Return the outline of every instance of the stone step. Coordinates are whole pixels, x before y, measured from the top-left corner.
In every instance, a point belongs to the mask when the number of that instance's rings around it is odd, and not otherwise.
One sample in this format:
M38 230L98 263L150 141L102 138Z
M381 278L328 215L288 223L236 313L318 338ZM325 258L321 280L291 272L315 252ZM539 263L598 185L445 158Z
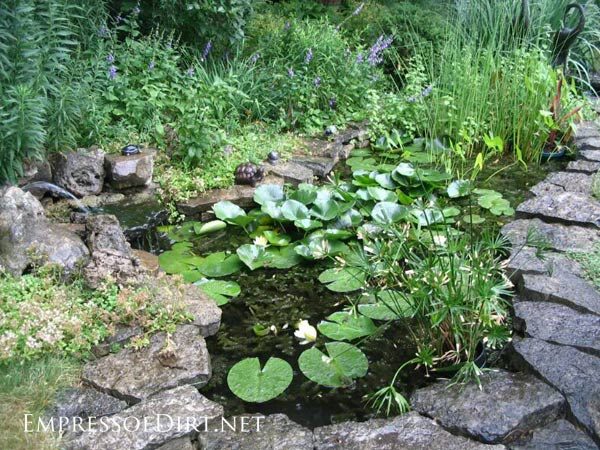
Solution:
M594 137L600 137L600 126L593 121L585 121L577 125L575 135L575 139L584 139Z
M315 450L499 450L507 448L502 445L487 445L464 437L451 434L432 420L421 416L417 412L413 412L391 419L373 419L366 422L346 422L314 429Z
M600 150L582 150L578 152L578 156L584 160L589 161L596 162L600 162Z
M595 151L600 150L600 136L590 136L588 137L576 138L576 145L579 151Z
M598 446L594 442L587 434L577 428L566 420L558 420L542 428L534 430L529 438L515 445L509 445L510 450L566 450L570 449L575 450L597 450Z
M235 427L234 431L224 423L220 421L214 426L209 424L207 432L199 433L199 448L206 450L219 450L226 449L249 450L275 449L280 450L312 450L314 445L312 431L299 425L292 421L285 414L275 414L267 416L256 415L252 416L239 416L226 419L228 423Z
M543 218L552 222L559 222L573 225L577 225L600 228L600 203L596 200L592 198L581 194L569 192L564 192L554 195L548 195L538 196L528 200L517 207L517 218Z
M513 342L513 348L517 357L517 361L532 370L562 393L566 398L572 415L594 438L596 442L600 442L600 382L600 358L580 351L572 347L552 344L542 340L533 338L515 338Z
M506 263L505 272L514 283L520 287L522 286L522 278L524 274L534 274L551 276L560 272L564 272L572 274L579 277L585 277L585 272L579 263L571 259L564 254L551 252L544 252L540 256L537 249L529 247L524 248L515 250Z
M302 183L312 183L315 174L313 172L310 168L293 161L286 161L288 162L279 163L268 168L268 172L283 179L285 183L291 184L293 186L297 186Z
M199 387L204 386L209 380L212 374L210 359L204 338L200 334L198 328L193 325L183 325L178 327L168 343L166 333L159 333L151 337L149 345L139 350L128 348L88 363L84 366L82 378L84 382L103 392L124 400L131 404L136 403L156 393L186 384L193 384Z
M531 337L558 344L576 347L580 350L600 356L600 316L589 314L583 314L569 307L557 304L541 302L518 301L514 303L515 328Z
M577 161L572 161L568 163L566 170L573 172L579 172L589 174L594 174L600 170L600 162L595 161L579 160L575 160Z
M432 418L450 432L469 436L485 443L504 443L512 441L534 429L554 421L564 415L565 399L556 390L531 375L523 373L514 373L501 370L484 373L480 378L481 388L474 382L464 385L443 381L418 390L411 397L411 405L418 412Z
M65 446L67 450L147 450L154 449L174 439L197 434L195 428L203 429L204 421L223 416L223 407L209 400L200 394L194 387L187 385L162 392L143 401L117 414L107 417L106 428L101 424L78 435L66 438Z
M584 313L592 313L600 315L600 295L596 289L587 281L572 274L564 271L559 271L549 276L534 274L524 274L522 283L521 296L529 301L542 302L552 302L568 306Z
M545 180L532 187L530 191L538 196L559 194L565 192L572 192L591 196L592 192L592 177L584 173L572 172L553 172L548 175Z
M557 223L547 223L537 218L531 219L518 219L506 225L501 229L501 233L509 239L514 248L519 248L526 243L528 235L531 237L542 238L547 249L561 252L574 251L579 251L588 252L592 251L595 243L600 242L600 230L582 227L575 225L568 225Z

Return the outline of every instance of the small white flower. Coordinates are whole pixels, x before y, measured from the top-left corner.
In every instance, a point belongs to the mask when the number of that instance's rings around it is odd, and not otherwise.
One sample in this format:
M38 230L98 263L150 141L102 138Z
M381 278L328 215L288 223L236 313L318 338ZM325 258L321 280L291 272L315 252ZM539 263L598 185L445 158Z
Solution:
M445 236L441 235L435 235L433 238L433 242L438 246L445 247L447 243L447 239Z
M307 320L301 320L296 326L297 330L294 333L295 337L301 340L300 345L305 345L312 342L315 342L317 337L317 331L314 327L309 324Z
M321 360L322 358L322 361L326 364L330 364L332 360L332 358L331 357L327 357L326 355L322 355Z
M258 236L260 237L256 237L254 241L254 245L262 247L267 247L268 245L268 240L263 236Z

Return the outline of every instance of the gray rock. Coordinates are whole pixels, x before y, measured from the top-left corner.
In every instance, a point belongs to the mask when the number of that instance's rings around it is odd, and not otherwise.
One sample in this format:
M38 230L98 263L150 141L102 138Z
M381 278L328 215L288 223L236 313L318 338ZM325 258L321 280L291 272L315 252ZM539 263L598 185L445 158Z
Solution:
M183 437L171 441L159 447L157 450L196 450L196 447L192 441L190 437Z
M298 150L297 155L325 157L335 159L339 159L344 146L341 142L316 139L308 139L302 141L302 148ZM352 143L347 145L353 145Z
M127 403L109 395L88 387L81 387L77 388L69 388L59 392L56 396L51 406L46 410L45 414L46 418L54 420L54 424L60 424L61 418L67 418L68 420L65 429L71 428L74 418L86 419L90 417L101 417L118 413L127 407Z
M111 279L121 284L132 284L137 282L144 271L140 266L140 262L133 254L130 245L127 241L117 218L112 215L96 215L88 218L86 223L87 243L91 253L91 260L84 272L84 277L88 285L97 289L106 279Z
M209 191L187 201L178 203L176 208L188 218L198 217L203 213L212 209L213 205L221 201L230 201L243 208L250 208L255 204L253 199L255 188L247 185L236 185L226 189L217 189ZM268 184L274 184L283 185L285 181L281 178L276 176L267 176L257 185ZM267 170L272 170L283 166L279 164L275 166L267 167Z
M36 182L52 182L52 171L50 163L46 160L40 161L35 160L33 161L25 161L23 165L23 176L19 179L18 184L19 187L25 186L26 184ZM39 192L42 195L46 192Z
M530 189L535 195L540 196L548 194L559 194L563 192L573 192L582 194L591 195L592 177L584 173L570 172L553 172L548 175L545 180L539 183Z
M572 161L568 163L566 171L587 173L588 174L593 174L600 170L600 162L589 161L583 160L575 160L577 161Z
M314 156L296 156L291 159L291 162L296 163L310 170L314 175L321 179L326 179L336 165L338 161L337 155L335 158L328 157Z
M522 301L514 304L515 318L515 327L529 336L557 344L574 346L580 349L600 356L600 316L592 314L583 314L563 305L543 302L534 302Z
M75 152L63 153L58 153L53 155L51 161L53 172L53 179L56 184L66 189L78 197L82 197L88 195L96 195L101 192L104 184L105 173L104 166L104 152L96 147L88 149L79 149Z
M158 333L151 338L148 346L139 350L128 348L86 364L83 370L82 380L102 391L132 403L138 402L158 392L186 384L193 384L199 387L204 386L212 376L210 359L204 339L199 333L198 328L192 325L183 325L178 327L168 343L166 333Z
M485 443L509 442L533 429L547 424L563 416L565 407L565 400L556 390L531 375L522 373L513 373L501 370L488 372L481 376L481 390L476 382L465 385L453 384L449 381L443 381L416 391L411 397L411 405L418 412L434 419L448 431L470 436Z
M554 195L539 196L526 201L517 207L517 218L522 218L543 217L555 221L559 221L576 225L593 226L600 227L600 203L596 200L581 194L569 192L565 192Z
M115 349L119 349L119 350L129 343L131 339L144 333L143 330L140 326L130 326L118 325L113 334L99 344L94 346L92 349L92 353L98 358L108 355Z
M543 240L548 249L556 250L561 252L574 251L581 251L588 252L592 251L595 243L600 242L600 230L572 225L567 225L556 223L546 223L539 219L536 218L532 219L524 219L516 220L506 225L501 229L501 233L509 239L513 247L516 248L523 246L526 242L528 235Z
M509 446L510 450L597 450L598 447L591 438L581 431L565 420L558 420L542 428L533 431L531 438L525 442Z
M596 150L600 150L600 136L591 136L586 138L578 138L576 141L576 145L579 150L585 151L590 150L594 151Z
M551 276L532 274L524 274L521 295L528 300L539 302L552 302L565 305L584 313L591 313L600 314L600 295L592 285L586 281L572 274L563 271L559 271Z
M600 162L600 150L583 150L578 152L578 155L585 160L590 161L596 162Z
M537 274L551 276L559 272L566 272L580 277L584 277L584 271L580 264L563 254L548 252L543 253L542 257L538 256L537 249L526 247L519 251L515 251L510 257L506 264L506 273L515 284L521 282L523 274Z
M344 160L348 159L355 148L355 144L350 143L352 144L349 144L343 145L338 154L339 159Z
M204 450L219 450L223 449L234 450L308 450L313 449L313 432L293 422L285 414L275 414L267 416L245 416L246 431L242 430L241 422L242 415L227 420L235 426L235 432L226 426L208 427L209 432L199 433L199 445Z
M362 124L358 124L355 126L343 131L337 135L335 140L343 144L348 144L352 141L355 140L359 142L362 142L368 139L368 132L364 123Z
M175 439L188 436L193 436L200 430L204 428L204 422L222 415L224 411L222 407L201 395L194 387L188 385L175 388L156 395L122 412L106 418L106 426L99 425L67 441L65 445L68 450L148 450L156 448Z
M314 175L313 171L307 167L292 161L288 161L284 163L281 163L269 169L271 174L283 179L285 183L288 183L294 186L297 186L302 183L312 183Z
M87 262L89 255L88 250L79 236L58 224L51 224L45 217L42 205L34 196L16 187L5 187L0 190L0 266L14 275L21 275L23 271L33 264L47 262L61 266L66 273L70 273Z
M156 150L148 148L136 155L129 156L117 155L106 155L105 160L105 167L107 178L112 188L117 189L125 189L133 187L146 186L152 181L154 161Z
M576 128L575 137L577 139L584 139L594 137L600 137L600 126L592 121L586 121L578 124Z
M513 340L513 348L523 363L562 393L566 398L572 414L588 431L594 435L596 440L600 440L600 383L598 383L598 374L600 374L600 358L582 352L572 347L552 344L535 338L526 338Z
M192 324L199 328L201 335L205 337L216 334L220 326L222 312L215 302L196 286L191 284L173 282L170 277L149 278L142 284L152 290L154 301L163 305L171 305L183 307L194 319Z
M464 437L452 435L434 422L413 412L391 419L374 419L363 423L347 422L314 429L315 450L496 450L505 449L504 445L487 445L470 440Z

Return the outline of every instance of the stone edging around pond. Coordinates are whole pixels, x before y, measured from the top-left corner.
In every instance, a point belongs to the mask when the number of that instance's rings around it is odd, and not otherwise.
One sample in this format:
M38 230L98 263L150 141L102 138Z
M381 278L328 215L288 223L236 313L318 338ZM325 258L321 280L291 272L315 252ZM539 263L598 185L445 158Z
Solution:
M296 186L302 183L311 183L316 178L324 180L339 162L348 158L352 149L370 146L365 122L353 125L336 135L332 140L312 139L303 141L303 148L299 148L288 160L274 164L265 163L266 177L260 184L289 184ZM196 197L176 204L178 211L189 219L199 219L204 221L213 220L212 206L220 201L230 201L243 208L248 208L254 205L253 199L255 187L244 185L236 185L229 188L211 190Z
M396 418L344 423L308 430L278 413L265 417L260 432L221 431L222 407L201 395L195 387L203 386L211 376L210 359L203 338L217 331L220 319L218 308L196 291L182 293L197 318L193 325L181 325L171 339L179 353L175 359L164 356L165 335L154 336L149 346L139 351L127 349L108 355L100 347L97 359L85 365L82 376L85 386L63 392L49 415L77 417L105 416L120 426L160 414L182 419L183 427L166 431L151 426L143 430L114 432L97 429L67 436L65 444L68 449L119 450L159 448L163 450L222 449L359 449L363 450L430 449L596 449L599 441L600 369L600 295L583 276L581 266L564 255L570 250L590 251L599 240L600 203L591 197L591 177L600 158L600 129L595 126L581 127L577 139L585 159L570 163L566 171L550 174L547 179L532 189L536 196L517 207L518 219L502 229L517 249L532 226L549 241L552 251L541 261L530 247L513 253L507 265L519 292L514 304L516 329L525 337L516 338L513 346L516 364L525 371L517 373L500 370L491 371L482 376L482 390L475 385L449 386L446 380L416 391L411 398L414 412ZM214 419L206 431L195 432L187 419ZM110 342L124 344L137 332L123 328Z

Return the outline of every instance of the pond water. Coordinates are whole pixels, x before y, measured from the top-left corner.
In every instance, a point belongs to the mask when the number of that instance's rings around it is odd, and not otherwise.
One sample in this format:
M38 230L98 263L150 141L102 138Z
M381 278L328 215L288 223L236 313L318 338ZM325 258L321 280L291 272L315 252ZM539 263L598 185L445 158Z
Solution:
M323 263L300 265L288 270L263 269L252 272L246 270L227 278L238 283L242 294L223 307L222 325L217 335L207 339L213 367L213 378L200 392L223 405L228 416L246 413L284 413L296 422L311 428L347 420L367 420L374 412L365 406L364 397L387 385L398 367L413 356L416 350L407 345L406 332L397 324L391 325L376 336L358 343L370 362L368 374L349 387L336 389L324 388L309 380L298 370L297 358L307 347L300 345L293 335L295 323L303 318L315 326L320 320L350 304L354 296L331 292L316 279L326 267ZM258 357L263 365L270 356L280 357L290 363L294 370L293 383L279 398L261 404L247 403L232 395L226 380L229 369L237 362L248 357ZM116 214L125 228L136 231L128 234L134 247L159 253L170 248L169 240L155 230L160 221L159 205L152 203L142 207L138 205L129 207L122 205L103 211ZM480 186L501 191L514 207L525 198L527 187L539 182L548 171L565 163L552 163L525 171L517 166L500 172ZM217 251L232 251L251 240L242 231L229 227L225 230L193 241L195 253L205 255ZM403 393L407 394L428 382L423 371L405 370L399 380ZM277 331L259 337L252 329L257 324L267 329L273 326ZM483 178L492 175L507 162L500 161L487 168ZM495 228L511 218L501 219L495 217L486 224Z

